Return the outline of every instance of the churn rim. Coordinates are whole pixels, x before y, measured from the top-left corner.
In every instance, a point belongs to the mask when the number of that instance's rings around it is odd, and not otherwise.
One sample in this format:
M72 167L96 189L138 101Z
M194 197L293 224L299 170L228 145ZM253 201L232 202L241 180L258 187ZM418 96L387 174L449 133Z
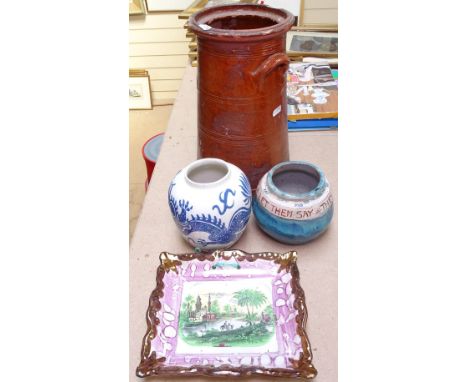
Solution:
M285 33L293 26L295 17L288 11L284 9L270 7L265 5L253 4L231 4L206 8L194 13L189 19L188 25L190 30L194 32L197 36L205 37L216 40L237 39L241 40L256 40L269 39L276 35ZM203 29L200 25L206 24L207 21L212 21L218 18L239 14L245 14L246 10L251 15L255 15L267 17L277 22L275 25L259 28L251 29L241 29L237 30L231 29L222 29L210 27L210 29ZM216 15L210 19L210 15Z

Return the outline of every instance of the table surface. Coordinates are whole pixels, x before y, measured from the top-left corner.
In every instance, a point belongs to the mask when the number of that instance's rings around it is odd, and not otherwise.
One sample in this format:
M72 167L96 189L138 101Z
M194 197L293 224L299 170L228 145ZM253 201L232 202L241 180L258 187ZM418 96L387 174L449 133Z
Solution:
M159 264L159 254L164 251L175 253L184 253L193 252L191 248L181 237L173 221L167 201L167 191L170 181L180 169L197 159L197 113L196 68L188 67L186 71L170 117L163 145L144 202L130 248L130 381L143 381L134 374L139 363L142 340L147 328L145 317L150 294L155 287L156 269ZM290 160L305 160L317 164L325 173L330 183L335 202L335 214L329 229L321 236L308 244L292 246L279 243L264 234L257 226L253 214L243 235L232 249L239 249L248 252L285 252L295 249L298 253L298 265L309 315L306 329L310 340L313 353L313 362L318 371L317 382L337 382L337 235L338 231L337 206L338 185L337 180L337 131L332 131L315 132L289 132ZM205 379L200 377L194 377L189 380L195 381ZM183 381L184 377L170 379ZM147 378L150 382L156 378Z

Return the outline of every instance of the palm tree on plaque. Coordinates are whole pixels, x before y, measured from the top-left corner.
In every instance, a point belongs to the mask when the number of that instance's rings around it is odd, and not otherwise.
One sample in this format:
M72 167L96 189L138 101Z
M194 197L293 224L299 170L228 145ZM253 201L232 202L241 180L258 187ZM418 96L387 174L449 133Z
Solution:
M261 292L257 290L252 290L250 294L250 298L251 306L256 309L262 306L266 303L267 299L264 293Z
M237 304L242 307L246 307L247 311L247 315L246 317L250 325L251 325L254 318L254 309L264 305L267 300L265 294L257 290L249 289L243 289L234 293L234 297L237 301Z

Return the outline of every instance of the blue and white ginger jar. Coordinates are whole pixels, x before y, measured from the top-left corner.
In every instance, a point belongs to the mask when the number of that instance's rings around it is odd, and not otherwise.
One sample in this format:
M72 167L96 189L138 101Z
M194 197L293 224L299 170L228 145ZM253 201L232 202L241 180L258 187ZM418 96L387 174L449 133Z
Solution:
M170 183L168 194L169 206L175 222L186 241L197 251L208 251L229 248L238 240L246 227L251 213L251 205L252 197L250 184L245 174L236 166L220 159L212 158L206 158L195 161L180 171Z
M320 168L311 163L302 161L289 161L278 164L262 177L256 190L256 198L253 203L253 211L258 224L263 231L278 241L289 244L302 244L314 239L324 232L328 228L333 216L333 200L328 181Z

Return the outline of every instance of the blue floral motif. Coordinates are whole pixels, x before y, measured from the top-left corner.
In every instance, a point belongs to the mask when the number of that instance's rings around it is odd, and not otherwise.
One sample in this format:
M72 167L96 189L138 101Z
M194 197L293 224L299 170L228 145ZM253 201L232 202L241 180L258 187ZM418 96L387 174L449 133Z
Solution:
M240 177L240 185L242 194L244 197L244 204L248 205L250 204L252 199L251 188L250 184L247 177L242 173Z
M169 188L168 196L171 212L177 225L186 236L194 232L203 232L208 233L208 240L200 239L194 244L204 247L215 244L226 244L238 239L249 219L251 211L250 202L251 195L249 186L247 192L242 186L246 182L241 178L241 183L242 193L245 198L244 202L247 207L244 206L237 209L233 214L227 226L220 217L210 214L192 215L188 216L188 212L194 209L190 202L183 199L177 201L172 194L172 190L176 184L172 182ZM222 216L228 208L234 208L234 203L228 206L227 201L228 191L230 191L235 195L234 191L227 189L224 193L224 199L222 200L223 193L220 194L220 199L225 207L222 214L218 206L218 210Z

